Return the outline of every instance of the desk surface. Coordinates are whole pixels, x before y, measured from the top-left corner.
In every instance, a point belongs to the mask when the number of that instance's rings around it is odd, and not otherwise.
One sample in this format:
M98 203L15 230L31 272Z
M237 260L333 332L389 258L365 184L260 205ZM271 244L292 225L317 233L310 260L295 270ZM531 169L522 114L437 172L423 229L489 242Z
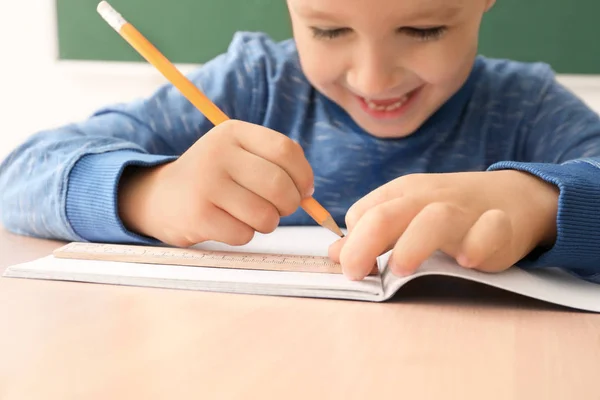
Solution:
M7 278L0 278L0 398L4 400L137 399L384 399L388 398L429 399L505 399L509 398L546 399L599 399L598 373L600 369L600 315L576 312L476 284L445 278L420 278L404 288L392 301L381 303L239 295ZM9 265L45 255L63 243L15 236L0 229L0 272Z

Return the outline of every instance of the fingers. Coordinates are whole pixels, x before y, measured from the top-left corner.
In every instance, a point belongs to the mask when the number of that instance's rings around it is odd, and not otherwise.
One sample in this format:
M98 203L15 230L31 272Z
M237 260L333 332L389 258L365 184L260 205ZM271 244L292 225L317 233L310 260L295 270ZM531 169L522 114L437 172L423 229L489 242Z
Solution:
M235 123L241 126L232 128L236 133L234 136L243 149L278 166L286 172L292 179L302 197L308 197L311 193L314 183L314 177L312 169L304 154L302 147L291 139L280 133L257 125L235 121Z
M416 216L426 203L425 199L410 197L402 197L381 204L369 210L359 219L351 233L347 236L339 257L345 275L354 280L363 279L371 270L376 258L390 249L402 234L412 219Z
M212 240L236 246L243 245L249 243L254 236L254 231L251 227L239 220L233 217L228 213L215 206L205 224L199 227L198 232L201 238L210 238Z
M281 216L286 216L292 214L300 206L301 196L296 185L287 172L275 164L263 158L242 149L235 149L230 159L226 161L227 165L226 170L235 183L259 196L272 204L278 211ZM232 198L232 202L240 203L246 210L245 214L253 210L251 205L244 205L238 198ZM219 196L221 202L226 201L223 196Z
M389 265L393 273L402 276L414 273L425 260L432 256L435 251L440 250L449 255L456 258L458 263L464 267L477 269L488 272L496 272L504 270L512 265L514 255L507 251L502 252L499 250L508 248L512 237L512 230L509 217L501 210L489 210L478 217L477 214L447 203L432 203L423 209L414 219L407 228L394 247Z
M409 195L414 197L421 196L427 197L431 202L435 198L442 198L443 185L440 184L441 179L439 174L410 174L398 178L374 190L356 202L348 211L346 217L346 224L350 231L367 211L385 202L405 196Z
M441 250L450 255L456 254L465 236L477 218L475 214L462 209L453 204L440 202L429 204L412 220L395 245L390 259L389 266L392 272L397 275L404 276L414 273L423 262L433 255L437 250Z
M480 217L471 228L464 239L457 257L457 262L462 266L468 268L474 268L486 272L499 272L511 266L515 261L514 255L507 251L500 252L501 249L510 248L510 243L513 236L513 231L510 219L506 213L500 210L489 210L480 216Z
M251 240L255 231L267 233L273 231L278 224L280 216L287 216L296 211L302 198L311 194L314 181L313 173L300 145L282 134L258 125L232 120L218 125L205 135L153 180L155 189L151 191L155 210L160 210L160 216L147 219L154 222L148 234L168 243L184 246L208 240L214 240L234 245L244 244Z
M337 263L341 262L340 261L340 254L341 250L345 244L346 240L347 240L347 236L343 238L338 240L332 244L330 246L328 250L328 255L331 260Z
M230 215L230 214L213 205L207 205L205 210L201 211L197 214L202 217L190 215L190 221L202 221L198 224L194 224L183 229L179 226L171 228L164 228L161 237L156 238L170 244L181 247L185 247L209 240L213 240L235 246L244 245L251 241L254 235L254 229L248 225Z
M230 180L225 180L219 189L210 194L210 199L213 203L233 217L239 220L249 226L256 231L263 233L268 233L273 232L278 225L280 220L280 211L270 202L249 190Z
M452 203L436 202L431 204L424 198L407 196L383 203L366 212L349 235L331 246L329 250L330 257L341 262L344 272L350 279L359 280L365 277L378 256L393 248L389 264L392 273L402 276L414 273L424 261L431 257L438 250L457 258L463 266L491 272L506 269L514 262L514 255L507 251L500 251L509 247L512 236L512 230L509 217L503 211L489 210L480 215L472 210L466 210Z
M399 188L400 186L399 181L401 177L374 190L363 197L351 206L346 215L346 225L350 231L354 229L355 225L363 216L366 212L383 203L403 196L403 192Z

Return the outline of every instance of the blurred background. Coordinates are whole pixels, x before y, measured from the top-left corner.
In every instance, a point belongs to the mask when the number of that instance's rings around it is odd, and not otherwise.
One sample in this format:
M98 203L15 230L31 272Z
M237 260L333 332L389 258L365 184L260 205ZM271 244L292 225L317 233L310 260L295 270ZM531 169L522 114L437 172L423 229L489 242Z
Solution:
M2 129L0 133L0 161L14 147L37 131L85 118L96 109L108 103L124 101L149 94L166 80L140 57L96 13L97 0L14 0L3 4L0 16L0 118ZM600 55L595 28L600 10L600 0L498 0L497 6L484 18L481 36L480 53L492 57L508 58L525 61L545 61L559 73L559 79L600 113ZM284 39L290 36L285 0L110 0L111 4L118 10L185 72L225 50L235 30L260 30L268 32L276 39Z

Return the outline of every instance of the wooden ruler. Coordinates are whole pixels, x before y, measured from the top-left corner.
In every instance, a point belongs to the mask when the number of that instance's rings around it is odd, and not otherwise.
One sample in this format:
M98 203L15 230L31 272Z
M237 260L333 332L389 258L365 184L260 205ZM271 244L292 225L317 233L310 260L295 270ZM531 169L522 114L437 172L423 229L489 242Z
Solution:
M283 271L341 274L341 265L332 261L327 257L274 254L213 251L202 250L196 249L113 244L72 242L54 251L53 255L58 258L91 260L114 261L137 263L159 264L202 267L211 267L258 270ZM376 274L378 269L374 268L371 274Z

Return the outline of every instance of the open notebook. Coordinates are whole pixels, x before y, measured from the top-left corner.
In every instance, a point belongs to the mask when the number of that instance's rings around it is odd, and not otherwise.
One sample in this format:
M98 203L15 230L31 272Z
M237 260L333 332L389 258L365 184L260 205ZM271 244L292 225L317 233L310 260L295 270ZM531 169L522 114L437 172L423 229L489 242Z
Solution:
M385 268L389 253L378 258L379 274L370 275L362 281L351 281L341 274L305 272L232 269L213 267L197 267L119 262L64 259L48 256L31 262L10 266L3 276L10 277L59 280L209 291L236 293L379 301L385 301L394 295L405 283L426 275L443 275L467 279L552 303L583 310L600 312L600 285L582 281L558 269L530 272L514 267L500 274L488 274L462 268L450 258L440 253L427 260L414 275L402 278L393 275ZM233 247L218 243L206 243L195 247L202 249L221 251L327 256L328 246L336 239L331 233L321 227L280 227L273 233L266 235L258 234L247 246Z

